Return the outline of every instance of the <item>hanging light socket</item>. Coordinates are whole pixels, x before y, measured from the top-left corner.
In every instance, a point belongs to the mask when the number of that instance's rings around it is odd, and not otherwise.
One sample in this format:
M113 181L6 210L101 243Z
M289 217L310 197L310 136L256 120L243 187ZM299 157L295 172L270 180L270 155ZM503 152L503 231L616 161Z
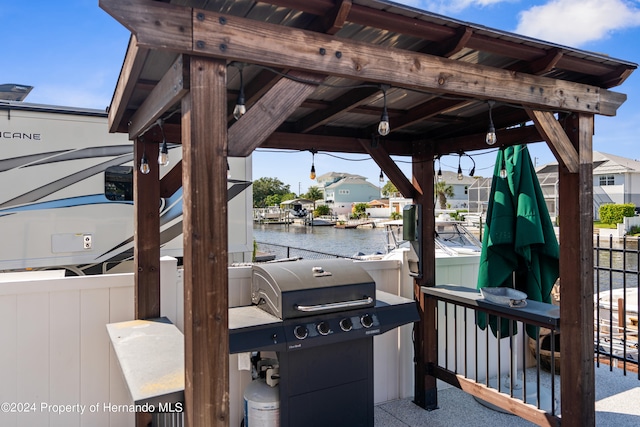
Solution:
M312 164L309 177L310 177L311 180L315 180L316 178L316 173L314 163L314 157L316 152L317 151L313 149L311 150L312 156Z
M384 183L384 175L382 170L381 169L379 177L379 181L380 183Z
M461 165L461 160L462 154L459 154L459 161L457 173L457 179L459 180L463 180L463 175Z
M494 145L497 141L496 131L495 128L492 117L492 109L495 103L495 101L491 100L488 101L489 107L489 127L486 136L485 140L486 144L490 145Z
M378 127L378 132L381 136L385 136L389 134L390 130L389 117L387 109L387 105L386 90L390 87L387 85L381 85L381 89L383 93L383 110L380 121Z
M169 163L169 159L167 143L166 141L163 141L159 152L158 159L158 164L162 166L167 166Z
M245 99L243 77L243 73L244 63L235 63L235 66L239 69L240 82L240 86L239 93L236 104L234 108L233 115L236 121L246 113Z

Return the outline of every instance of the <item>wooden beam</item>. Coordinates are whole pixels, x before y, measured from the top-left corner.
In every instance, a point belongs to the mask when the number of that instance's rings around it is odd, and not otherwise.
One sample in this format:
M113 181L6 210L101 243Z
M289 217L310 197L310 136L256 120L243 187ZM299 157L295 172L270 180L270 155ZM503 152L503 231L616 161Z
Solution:
M228 275L228 249L226 155L227 149L226 96L226 62L192 57L190 63L191 91L182 99L183 183L184 285L185 381L185 420L187 426L196 427L229 426L229 406Z
M467 378L463 375L457 374L439 367L435 369L437 377L451 384L475 397L487 402L539 426L560 427L560 420L556 417L542 410L537 408L535 404L523 402L521 399L513 398L507 393L501 392L473 379Z
M361 143L362 138L309 134L301 135L297 133L279 132L274 132L259 148L287 149L291 150L308 151L311 147L318 151L350 153L366 153L363 149ZM411 156L412 152L412 148L411 143L405 140L398 140L386 138L379 140L379 144L385 147L389 155Z
M422 277L414 279L414 297L418 303L420 315L420 321L415 324L415 368L414 403L425 409L437 409L437 389L436 378L428 373L431 366L437 366L438 354L437 346L436 311L436 304L435 299L425 297L421 290L421 286L435 286L435 232L434 177L433 153L430 146L418 145L415 149L416 154L412 158L412 180L415 191L414 202L422 207L422 214L418 224L422 237L422 253L418 254L419 261L422 266Z
M429 51L424 51L422 52L444 57L451 57L463 49L469 41L473 33L472 27L462 26L455 30L455 36L443 42L437 44L437 47Z
M461 152L468 152L489 147L485 143L486 133L479 133L462 137L440 139L432 141L434 153L437 155L453 154ZM497 131L498 141L498 145L502 147L523 144L539 142L543 141L536 127L532 126L524 126L510 129Z
M333 35L343 28L349 13L352 6L352 0L338 0L333 8L327 13L319 16L318 20L314 21L314 25L309 29L313 31L317 31L328 34Z
M135 318L144 320L160 317L160 222L158 209L159 195L159 166L155 160L158 156L159 146L154 142L138 142L134 143L134 248ZM150 172L146 174L141 173L139 167L143 152L149 160Z
M596 87L542 77L513 73L509 71L360 42L342 39L307 31L202 11L197 13L198 18L194 22L193 34L195 42L194 50L200 54L274 66L285 64L301 70L388 84L415 89L501 101L514 102L546 109L558 109L607 115L613 115L627 96ZM259 45L255 43L256 35L263 41Z
M391 123L392 131L398 130L412 125L419 122L432 118L449 110L467 105L470 101L445 99L441 98L437 98L426 102L421 105L412 108L400 117L397 118Z
M325 77L292 71L288 74L294 80L282 79L277 83L236 122L228 129L229 156L236 157L247 157L281 125L317 87L317 83L322 82ZM296 79L305 79L300 82Z
M141 47L138 44L135 35L131 35L128 47L124 61L111 103L111 106L108 112L108 118L109 132L113 133L122 131L117 127L122 122L125 115L128 101L136 86L136 83L142 71L145 59L149 52L149 49Z
M164 198L168 198L172 196L176 191L182 187L182 160L179 160L171 170L164 175L160 181L160 197Z
M569 117L565 124L566 132L577 151L579 156L578 170L573 173L565 168L559 168L560 230L560 283L563 302L560 306L560 346L563 350L560 365L562 375L561 390L562 426L595 426L595 386L593 340L594 335L593 246L593 166L592 151L593 115L575 114Z
M343 39L313 32L202 10L193 10L192 39L190 30L159 32L157 22L164 23L168 15L184 26L192 13L191 9L175 6L169 10L163 3L144 0L132 0L125 5L116 0L100 0L100 6L135 33L141 45L150 48L162 48L182 52L278 67L285 64L293 69L385 84L417 90L523 104L535 109L555 109L613 116L626 99L626 95L587 85L537 76L519 74L504 70L351 40Z
M168 71L145 99L143 103L136 111L131 120L129 131L129 139L133 140L151 126L166 112L180 100L187 92L189 88L188 71L189 66L187 57L179 55Z
M571 173L577 173L579 166L579 158L578 153L560 124L555 118L553 114L549 112L526 109L529 116L533 121L540 134L547 142L551 150L562 164Z
M335 117L355 109L367 99L376 94L381 93L379 88L365 87L351 90L346 94L339 96L341 97L330 104L329 108L318 110L304 117L296 123L296 128L302 133L306 133L329 122Z
M415 189L412 184L389 155L383 147L379 144L374 148L369 140L360 140L361 145L365 152L369 154L405 198L413 198L415 193Z

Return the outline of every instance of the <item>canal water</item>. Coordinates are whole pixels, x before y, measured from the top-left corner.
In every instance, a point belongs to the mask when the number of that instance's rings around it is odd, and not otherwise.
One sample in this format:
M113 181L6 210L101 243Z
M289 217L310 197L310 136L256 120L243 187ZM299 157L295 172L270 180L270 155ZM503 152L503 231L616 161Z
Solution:
M383 228L364 228L342 229L331 226L310 226L298 225L254 224L253 231L256 242L297 248L349 257L357 253L367 254L386 253L386 236Z

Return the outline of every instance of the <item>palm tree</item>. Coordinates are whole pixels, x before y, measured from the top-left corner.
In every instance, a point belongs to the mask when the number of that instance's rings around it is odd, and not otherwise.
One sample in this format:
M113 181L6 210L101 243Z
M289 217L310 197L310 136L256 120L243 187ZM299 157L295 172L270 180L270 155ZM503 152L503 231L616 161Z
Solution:
M439 201L440 209L446 209L447 197L454 197L454 190L452 185L450 185L443 181L437 181L434 189L437 197Z
M313 186L308 188L308 192L306 193L305 197L313 201L313 205L315 211L316 208L316 200L323 198L323 194L317 186Z

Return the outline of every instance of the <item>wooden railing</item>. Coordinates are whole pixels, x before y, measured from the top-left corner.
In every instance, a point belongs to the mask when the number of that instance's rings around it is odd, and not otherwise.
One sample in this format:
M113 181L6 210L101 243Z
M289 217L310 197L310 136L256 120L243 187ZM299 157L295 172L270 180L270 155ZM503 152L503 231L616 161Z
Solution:
M437 306L438 362L426 367L427 374L461 389L472 395L481 403L494 409L512 413L539 425L559 425L560 403L558 391L559 381L556 375L546 372L544 367L555 373L559 368L559 353L555 348L559 331L559 310L557 306L527 300L527 307L517 308L485 302L476 290L457 286L443 285L421 288L427 298L436 299ZM501 335L499 328L494 336L489 326L482 330L475 324L479 316L491 316L499 324L507 324ZM524 331L528 329L536 339L530 339ZM537 357L532 356L532 348Z

